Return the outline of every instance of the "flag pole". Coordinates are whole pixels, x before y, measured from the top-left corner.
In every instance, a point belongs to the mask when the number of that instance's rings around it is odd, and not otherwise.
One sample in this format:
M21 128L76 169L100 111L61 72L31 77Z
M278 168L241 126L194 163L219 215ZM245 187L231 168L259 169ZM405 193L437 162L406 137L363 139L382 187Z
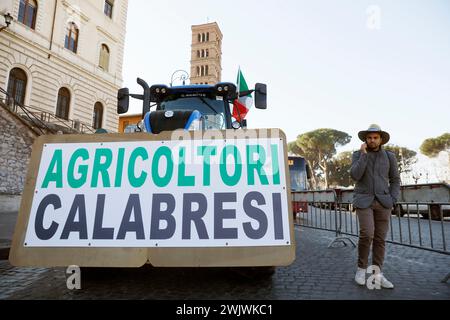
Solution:
M238 77L237 81L238 91L238 97L239 99L240 89L240 77L241 71L240 66L239 64L238 71Z
M237 88L238 86L237 97L237 102L236 106L239 119L237 119L241 126L242 126L242 119L239 107L240 83L240 79L241 73L240 64L238 70L238 71Z

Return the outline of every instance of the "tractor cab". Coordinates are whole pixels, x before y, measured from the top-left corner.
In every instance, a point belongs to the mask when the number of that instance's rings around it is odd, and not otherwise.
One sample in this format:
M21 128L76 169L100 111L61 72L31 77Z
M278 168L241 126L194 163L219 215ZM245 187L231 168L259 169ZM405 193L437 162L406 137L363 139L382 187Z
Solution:
M235 100L254 93L255 97L255 107L259 109L266 109L266 84L256 84L255 89L237 93L236 86L232 83L223 82L215 85L193 85L170 87L163 85L154 85L149 87L144 80L138 78L137 82L142 86L144 91L144 95L130 94L128 88L120 89L118 93L118 114L127 113L129 106L129 96L143 101L142 121L138 125L138 130L151 133L157 134L163 131L170 131L178 129L193 130L220 130L246 128L246 120L238 121L232 117L231 109ZM154 111L150 110L155 107Z

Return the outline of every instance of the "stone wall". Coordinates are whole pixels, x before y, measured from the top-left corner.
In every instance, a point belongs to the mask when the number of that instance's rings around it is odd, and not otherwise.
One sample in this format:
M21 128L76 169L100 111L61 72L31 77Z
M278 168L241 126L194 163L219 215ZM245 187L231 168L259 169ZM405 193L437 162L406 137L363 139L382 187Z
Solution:
M14 114L0 105L0 194L8 194L17 195L22 193L26 177L28 164L31 153L31 147L37 134L33 131Z

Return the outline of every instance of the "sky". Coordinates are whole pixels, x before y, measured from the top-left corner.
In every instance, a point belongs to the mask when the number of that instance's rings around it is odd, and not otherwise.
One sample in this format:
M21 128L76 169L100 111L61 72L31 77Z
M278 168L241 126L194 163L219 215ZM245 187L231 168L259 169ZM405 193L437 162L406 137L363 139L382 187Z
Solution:
M239 65L250 87L259 81L268 85L268 110L252 109L247 117L249 128L281 128L291 142L300 134L320 128L330 128L346 132L354 139L338 151L356 150L362 145L356 134L374 122L391 134L391 143L417 151L424 140L450 131L450 0L403 0L389 1L317 0L313 1L285 0L209 1L205 0L177 1L129 0L129 5L123 74L125 86L130 88L132 93L141 93L135 79L140 76L150 84L169 83L173 72L179 69L190 71L191 47L191 25L217 21L223 34L222 53L222 81L235 82ZM141 112L140 104L136 101L130 112ZM420 157L421 162L426 161L426 157Z

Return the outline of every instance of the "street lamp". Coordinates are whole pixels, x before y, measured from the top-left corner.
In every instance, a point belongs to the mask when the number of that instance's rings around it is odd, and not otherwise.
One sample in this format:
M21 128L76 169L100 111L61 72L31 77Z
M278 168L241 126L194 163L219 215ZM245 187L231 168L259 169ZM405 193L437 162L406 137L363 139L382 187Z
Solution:
M11 23L13 19L13 18L10 14L9 12L5 14L3 14L5 21L6 26L4 26L0 28L0 32L7 28L8 28Z
M185 81L189 79L190 78L188 73L184 70L177 70L172 74L170 84L171 88L172 86L174 81L178 79L182 80L183 84L184 85L185 85ZM180 74L176 77L173 77L178 74Z

